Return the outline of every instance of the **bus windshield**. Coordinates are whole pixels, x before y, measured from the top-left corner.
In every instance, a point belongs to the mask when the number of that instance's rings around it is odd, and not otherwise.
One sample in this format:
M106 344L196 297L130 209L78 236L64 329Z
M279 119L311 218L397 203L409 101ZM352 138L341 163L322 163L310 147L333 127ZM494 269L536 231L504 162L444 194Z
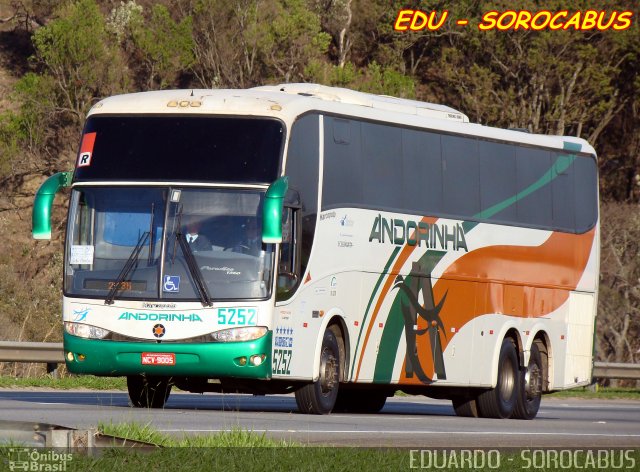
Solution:
M109 303L114 299L203 301L209 300L265 299L269 296L272 277L272 245L263 245L261 239L261 211L264 191L166 187L77 187L72 194L65 265L65 291L67 295L91 298L104 298Z
M270 184L278 177L280 157L284 140L284 124L277 119L218 116L129 115L119 116L94 115L89 117L85 125L78 163L74 176L74 182L107 181L183 181L192 182L203 181L225 183Z

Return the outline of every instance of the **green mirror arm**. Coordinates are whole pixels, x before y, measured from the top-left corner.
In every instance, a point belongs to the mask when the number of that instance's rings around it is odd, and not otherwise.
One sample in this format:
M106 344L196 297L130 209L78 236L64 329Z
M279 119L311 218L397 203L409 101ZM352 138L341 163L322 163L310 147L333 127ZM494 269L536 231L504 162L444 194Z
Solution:
M288 177L283 176L272 183L267 190L263 207L263 220L262 239L264 243L282 243L282 214L284 199L288 189Z
M34 239L51 239L51 215L52 207L55 195L60 189L71 186L72 172L60 172L51 176L41 185L36 194L32 216L32 235Z

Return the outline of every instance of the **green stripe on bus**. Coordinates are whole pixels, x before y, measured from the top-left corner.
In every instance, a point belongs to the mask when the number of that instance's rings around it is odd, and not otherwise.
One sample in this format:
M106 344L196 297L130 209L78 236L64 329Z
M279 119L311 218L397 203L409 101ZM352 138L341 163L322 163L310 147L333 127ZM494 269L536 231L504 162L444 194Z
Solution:
M563 141L563 149L569 151L575 152L579 152L583 149L581 144L565 141Z
M392 306L385 324L377 356L373 382L376 383L389 383L391 380L397 352L404 326L404 321L401 309L401 301L407 297L403 292L399 292L392 304ZM431 273L434 268L446 254L446 251L427 251L418 262L421 268L421 273L426 275ZM406 280L411 281L411 276L407 276Z
M393 302L386 321L380 343L374 373L373 383L389 383L391 382L397 351L402 334L404 330L404 322L401 305L403 301L408 304L407 298L404 292L399 292ZM412 280L412 276L406 276L408 283Z
M524 190L509 198L475 215L474 218L483 219L489 218L493 216L539 189L550 183L559 175L566 171L571 165L575 159L575 156L569 155L559 155L557 160L547 172L539 179Z
M366 321L369 314L369 311L372 304L375 296L378 290L392 263L395 259L401 248L402 247L396 247L393 251L377 281L367 306L360 330L358 336L354 353L357 356L358 349L361 339L362 333L366 325ZM355 367L357 363L357 357L355 357L351 367L351 377L353 377Z

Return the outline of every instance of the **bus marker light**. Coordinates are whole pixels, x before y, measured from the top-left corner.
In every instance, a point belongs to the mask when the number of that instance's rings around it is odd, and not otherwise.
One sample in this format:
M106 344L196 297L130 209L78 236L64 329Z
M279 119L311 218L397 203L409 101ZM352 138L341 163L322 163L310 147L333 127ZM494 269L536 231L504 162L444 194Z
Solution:
M185 108L183 107L188 107L190 104L190 102L188 101L180 101L179 104L179 106Z
M379 323L379 328L383 328L383 323Z
M451 327L451 331L452 333L456 333L457 331L458 330L454 327Z
M357 326L359 325L359 321L354 321L354 326L358 327Z
M178 102L174 100L171 101L167 103L167 107L176 107L178 106Z
M276 104L272 105L271 105L270 109L276 111L281 111L282 109L282 107L280 105Z
M494 330L490 330L489 333L491 335L495 334L494 333Z
M564 340L565 338L564 334L563 336L562 334L560 337L561 340Z

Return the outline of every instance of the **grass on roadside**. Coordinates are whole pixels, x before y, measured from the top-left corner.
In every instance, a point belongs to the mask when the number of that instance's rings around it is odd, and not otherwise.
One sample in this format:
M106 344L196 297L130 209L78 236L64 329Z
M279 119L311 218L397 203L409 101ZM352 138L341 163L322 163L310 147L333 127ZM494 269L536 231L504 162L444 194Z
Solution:
M141 424L133 422L123 423L104 423L100 422L97 429L104 434L132 440L145 442L165 447L191 447L226 448L285 447L299 446L299 444L282 440L275 440L268 437L263 433L259 433L238 429L234 429L211 435L186 435L182 438L176 437L157 431L148 424Z
M59 455L41 455L34 470L101 471L138 472L142 470L167 471L185 470L266 471L298 471L405 470L413 468L472 470L488 467L492 470L507 471L532 467L532 457L547 470L556 470L559 454L554 451L546 452L539 449L534 457L532 451L522 450L499 451L498 448L466 450L442 450L427 448L410 450L397 448L316 447L289 441L269 439L266 435L238 429L205 436L173 437L150 427L150 424L124 423L123 424L101 423L98 428L102 433L155 444L165 447L143 450L124 447L102 448L96 456L72 452L61 469ZM573 469L597 470L602 468L601 458L597 451L592 451L588 448L578 453L562 454L563 462L570 461ZM628 467L640 462L640 450L615 451L607 448L607 464L611 459ZM0 445L0 470L4 464L13 470L16 450L25 452L25 448L13 443Z
M73 389L112 390L126 390L126 378L122 377L100 377L88 375L56 377L48 374L40 377L20 377L0 376L0 388L29 388L33 387L40 388L49 388L66 390Z
M619 399L640 400L640 389L620 387L602 387L597 384L592 387L581 387L568 390L560 391L550 394L547 398L573 398L596 399Z

